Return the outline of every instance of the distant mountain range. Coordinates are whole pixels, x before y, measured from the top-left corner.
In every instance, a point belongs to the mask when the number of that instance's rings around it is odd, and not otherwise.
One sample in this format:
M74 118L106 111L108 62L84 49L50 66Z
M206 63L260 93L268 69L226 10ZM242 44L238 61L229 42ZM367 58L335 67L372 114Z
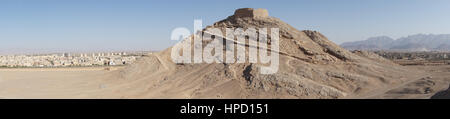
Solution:
M346 42L341 44L342 47L349 50L378 50L401 51L450 51L450 34L442 34L438 35L430 34L416 34L418 35L413 35L405 37L400 38L395 40L391 38L386 36L372 37L367 39L367 40L351 42Z

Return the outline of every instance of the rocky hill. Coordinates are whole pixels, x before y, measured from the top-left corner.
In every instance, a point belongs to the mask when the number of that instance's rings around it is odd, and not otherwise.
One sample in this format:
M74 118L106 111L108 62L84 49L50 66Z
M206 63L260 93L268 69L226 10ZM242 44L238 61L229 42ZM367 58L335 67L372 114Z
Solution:
M134 64L120 71L115 76L123 87L111 92L120 92L127 90L127 97L142 98L352 98L367 97L389 89L388 87L399 85L409 80L420 77L420 71L408 70L374 54L367 52L352 53L327 39L324 35L316 31L300 31L277 18L269 16L267 10L256 10L247 8L237 10L234 15L206 27L203 31L213 28L219 28L225 32L225 28L279 28L279 51L267 47L267 51L279 53L279 70L273 74L260 74L261 66L266 65L261 63L174 63L171 58L172 47L141 59ZM233 41L233 44L245 46L245 48L257 47L247 43L253 41L238 42L234 39L224 39ZM106 92L103 95L113 95ZM229 50L226 46L223 51Z

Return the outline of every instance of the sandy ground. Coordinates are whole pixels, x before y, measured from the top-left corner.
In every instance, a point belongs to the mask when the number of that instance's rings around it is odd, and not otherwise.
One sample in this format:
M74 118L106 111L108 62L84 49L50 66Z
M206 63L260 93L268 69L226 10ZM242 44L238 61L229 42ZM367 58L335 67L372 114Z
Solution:
M427 72L429 74L424 74L422 78L414 79L404 84L400 85L380 94L369 97L367 98L384 98L393 99L391 98L398 99L423 99L446 98L450 99L450 97L446 97L440 96L448 90L450 83L450 65L437 65L435 66L408 66L406 67L422 70Z
M108 85L106 80L104 75L110 74L121 67L112 68L111 70L105 70L105 67L97 67L93 68L55 68L51 69L47 68L17 69L0 69L0 98L79 98L106 98L101 96L104 91L103 88L107 88ZM371 94L366 95L362 97L350 97L353 98L411 98L428 99L434 96L438 98L443 98L435 96L438 93L443 93L449 88L450 82L450 66L409 66L407 67L426 71L430 74L416 79L412 79L409 81L397 86L388 88L385 90L376 91ZM111 93L106 91L108 94L107 98L120 98L120 96L110 96Z
M107 67L90 67L88 68L24 68L4 69L0 69L0 98L89 98L87 97L96 98L91 93L100 90L105 87L102 83L104 82L104 75L122 67L117 67L109 68L109 70L106 70Z

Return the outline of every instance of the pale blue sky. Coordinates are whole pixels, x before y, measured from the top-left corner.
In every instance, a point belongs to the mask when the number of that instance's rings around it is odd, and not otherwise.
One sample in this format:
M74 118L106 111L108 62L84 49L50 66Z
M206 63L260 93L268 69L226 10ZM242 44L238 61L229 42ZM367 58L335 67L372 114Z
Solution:
M0 49L18 49L22 48L33 49L77 49L100 50L104 49L125 50L160 50L168 47L175 42L169 40L171 31L177 27L186 27L192 30L194 19L202 19L205 26L225 18L233 13L236 8L248 7L255 8L267 8L270 15L279 18L300 30L310 29L320 31L331 40L339 44L346 41L364 40L369 37L383 35L395 38L420 33L450 34L450 0L444 0L223 0L219 1L207 0L197 0L193 1L181 0L73 0L0 0Z

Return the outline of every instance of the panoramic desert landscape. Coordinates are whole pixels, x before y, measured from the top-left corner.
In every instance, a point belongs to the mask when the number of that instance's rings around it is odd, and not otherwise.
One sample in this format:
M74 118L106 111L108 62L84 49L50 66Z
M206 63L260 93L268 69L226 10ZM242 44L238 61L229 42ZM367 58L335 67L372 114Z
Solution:
M440 98L449 98L450 72L450 65L445 62L438 64L427 64L428 60L420 60L421 64L409 65L403 64L399 61L371 51L347 50L329 40L326 36L317 31L305 30L299 30L275 17L269 16L268 10L262 9L243 8L236 10L234 14L203 29L205 33L210 29L217 28L223 31L227 28L279 28L279 51L271 47L251 46L249 38L244 42L239 42L235 39L223 38L227 41L231 41L233 45L244 46L246 50L255 47L263 48L270 52L279 54L279 70L273 74L260 74L260 67L266 65L261 63L252 63L247 61L243 63L174 63L171 57L172 47L156 52L143 55L131 64L116 66L77 67L39 68L12 68L4 67L0 68L0 98L55 98L59 99L64 98L170 98L190 99L205 98L259 98L326 99L357 98L368 99L377 98L417 98L421 99ZM223 51L231 50L226 45ZM419 62L414 59L410 62ZM249 55L248 50L245 55Z

